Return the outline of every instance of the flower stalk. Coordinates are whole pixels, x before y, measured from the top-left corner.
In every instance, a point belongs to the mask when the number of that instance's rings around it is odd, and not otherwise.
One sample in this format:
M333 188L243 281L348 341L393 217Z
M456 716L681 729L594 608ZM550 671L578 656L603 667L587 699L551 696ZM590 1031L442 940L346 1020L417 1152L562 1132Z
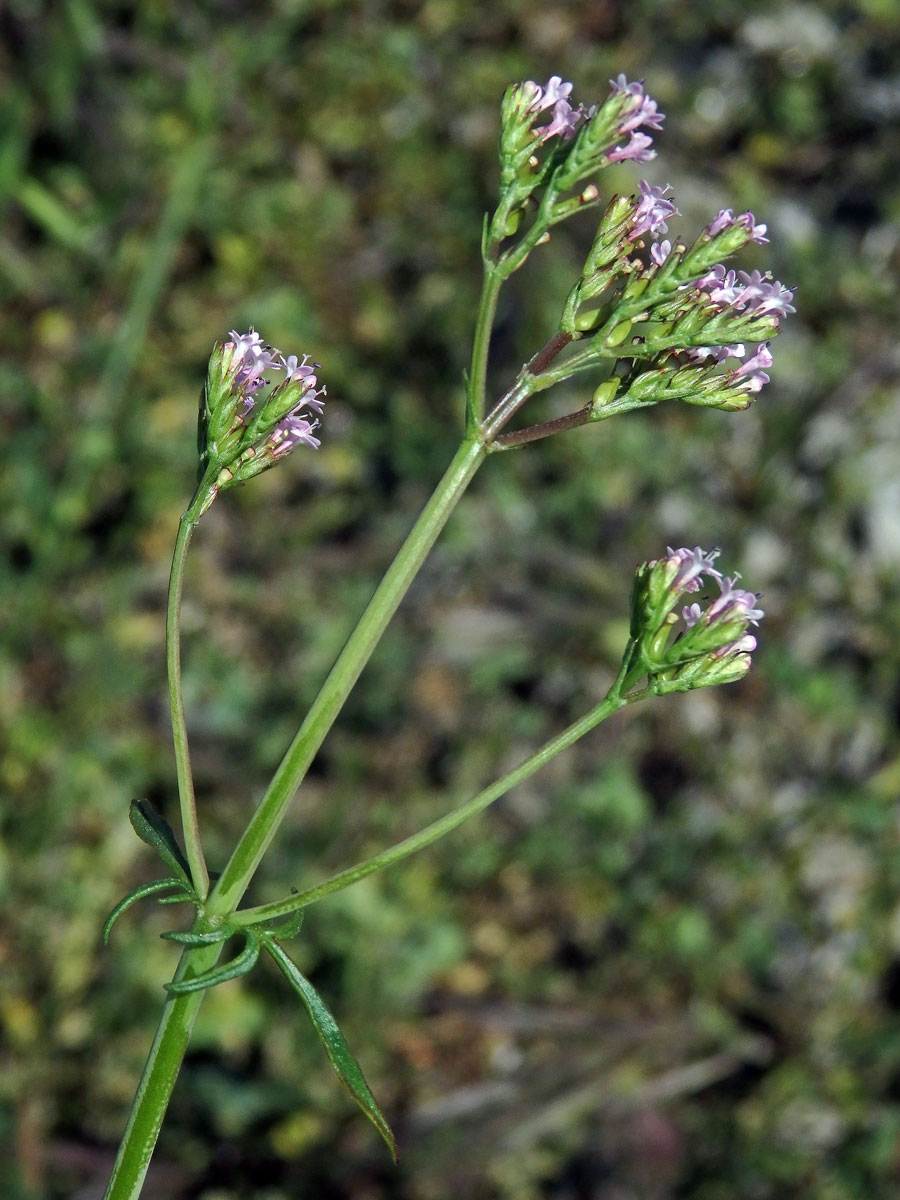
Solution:
M202 846L191 767L183 698L180 641L180 611L187 554L197 522L186 512L180 521L173 557L167 601L166 624L166 667L181 820L187 858L194 888L199 896L205 897L209 887L209 876Z

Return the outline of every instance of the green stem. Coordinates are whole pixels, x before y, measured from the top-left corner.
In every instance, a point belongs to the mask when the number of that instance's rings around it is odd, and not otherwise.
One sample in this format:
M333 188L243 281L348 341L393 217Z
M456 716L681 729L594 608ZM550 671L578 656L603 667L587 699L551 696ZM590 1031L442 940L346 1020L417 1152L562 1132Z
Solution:
M490 341L500 289L504 279L493 265L485 263L483 285L476 320L469 380L467 389L466 432L468 437L473 437L483 417Z
M235 925L247 925L284 916L307 906L401 860L438 840L475 815L481 812L511 789L534 774L553 758L613 714L645 694L623 698L619 680L601 703L542 747L469 800L415 834L374 856L350 867L320 884L276 902L239 911L230 918Z
M225 915L235 910L321 744L397 608L463 492L486 456L487 450L481 441L466 439L461 446L381 582L329 674L233 852L205 907L208 915Z
M202 991L167 998L134 1101L108 1186L103 1200L138 1200L170 1098L185 1054L196 1015L206 993ZM222 949L220 945L184 951L173 979L179 980L187 974L196 975L214 966Z
M174 551L168 593L166 620L166 664L181 817L187 857L195 890L201 899L205 898L209 887L209 877L201 842L191 769L183 700L180 646L180 612L186 557L196 522L190 509L181 517Z

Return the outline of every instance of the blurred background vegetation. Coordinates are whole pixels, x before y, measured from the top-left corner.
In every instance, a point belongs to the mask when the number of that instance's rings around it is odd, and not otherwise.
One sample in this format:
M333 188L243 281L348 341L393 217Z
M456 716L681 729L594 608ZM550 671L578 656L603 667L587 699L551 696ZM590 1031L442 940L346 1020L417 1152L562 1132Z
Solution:
M687 236L725 205L769 222L772 243L744 257L795 287L798 311L776 342L773 381L750 412L733 415L670 405L490 460L463 502L327 742L258 881L257 901L352 862L439 814L583 712L607 687L624 641L630 572L668 544L717 545L767 609L757 665L745 683L641 706L607 725L448 842L309 911L298 958L338 1016L402 1142L399 1170L341 1090L293 999L268 968L208 996L146 1187L147 1199L647 1200L894 1197L900 1188L900 655L900 362L896 279L900 255L900 10L892 0L810 3L662 0L195 3L8 0L0 10L0 332L2 614L0 1192L10 1200L100 1196L176 955L158 936L174 910L134 909L103 954L97 932L112 903L159 868L128 827L128 799L142 795L176 817L162 653L164 596L174 527L193 485L196 398L212 341L251 322L278 346L319 359L330 396L323 445L218 502L196 536L185 603L186 690L202 814L213 864L220 863L353 622L456 445L479 264L480 220L494 200L498 100L509 81L562 74L585 103L603 97L617 72L642 79L669 117L647 178L673 186ZM590 218L557 235L509 285L501 307L492 373L499 388L548 333L593 232ZM623 168L601 182L633 190L638 176ZM545 406L583 401L575 389Z

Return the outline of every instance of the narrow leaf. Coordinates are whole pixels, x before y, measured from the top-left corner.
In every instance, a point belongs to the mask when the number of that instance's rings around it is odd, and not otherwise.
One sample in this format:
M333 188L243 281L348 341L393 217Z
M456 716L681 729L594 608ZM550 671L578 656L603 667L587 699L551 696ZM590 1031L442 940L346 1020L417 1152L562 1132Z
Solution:
M167 878L150 882L139 886L122 899L111 911L104 924L102 932L102 938L104 945L108 944L109 937L112 929L119 916L136 902L150 895L173 888L183 888L183 880L175 878Z
M189 893L183 890L171 896L160 897L156 902L162 905L168 905L188 902L193 904L198 908L200 903L193 892ZM179 880L178 885L183 888L183 883Z
M267 937L265 941L266 948L303 1002L334 1069L359 1106L376 1128L388 1146L395 1163L398 1161L398 1150L395 1138L370 1089L360 1068L335 1020L311 984L300 972L290 957L275 941Z
M305 911L301 908L289 919L273 926L270 922L260 922L260 928L271 936L281 940L290 940L299 935L304 921ZM292 888L292 895L299 894L297 888Z
M305 911L301 909L291 919L274 926L265 926L266 932L271 936L279 940L290 940L299 935L304 921Z
M161 815L156 812L147 800L132 800L129 815L133 827L139 838L154 849L172 870L177 875L188 885L193 886L188 863L178 844L173 830Z
M208 932L174 931L166 931L160 934L161 938L189 946L199 946L215 944L227 940L234 932L230 927Z
M206 989L248 973L253 969L259 957L260 943L256 937L247 936L245 947L235 959L221 967L215 967L195 977L165 984L166 989L173 994L180 995Z

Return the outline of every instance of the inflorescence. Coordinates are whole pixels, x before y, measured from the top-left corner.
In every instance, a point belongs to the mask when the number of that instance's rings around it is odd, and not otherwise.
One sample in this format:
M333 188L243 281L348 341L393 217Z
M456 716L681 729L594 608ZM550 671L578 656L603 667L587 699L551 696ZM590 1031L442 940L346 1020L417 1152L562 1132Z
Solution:
M628 652L634 679L646 674L654 692L676 691L725 682L742 677L750 667L750 656L758 643L748 627L759 623L765 612L758 606L759 596L736 586L740 576L726 576L714 566L719 550L705 551L701 547L668 549L664 558L643 564L636 573L632 602L632 629ZM683 605L684 598L702 591L708 578L718 586L719 595L704 604L696 600Z
M201 493L200 513L206 510L221 490L261 473L302 445L316 450L321 443L315 435L324 406L325 387L318 387L318 363L311 363L308 356L285 355L270 345L251 327L247 333L230 332L230 340L214 347L201 400L199 434ZM261 391L271 383L267 373L275 371L285 374L268 392Z

